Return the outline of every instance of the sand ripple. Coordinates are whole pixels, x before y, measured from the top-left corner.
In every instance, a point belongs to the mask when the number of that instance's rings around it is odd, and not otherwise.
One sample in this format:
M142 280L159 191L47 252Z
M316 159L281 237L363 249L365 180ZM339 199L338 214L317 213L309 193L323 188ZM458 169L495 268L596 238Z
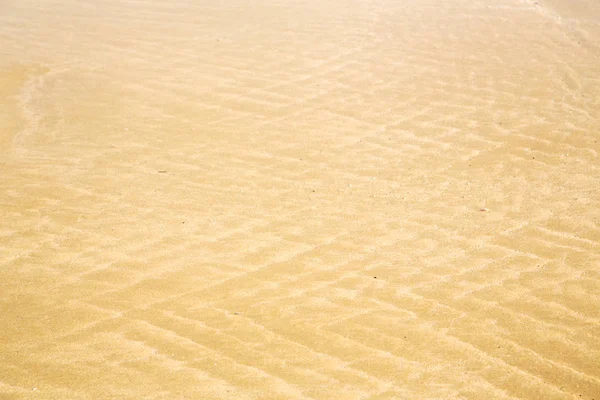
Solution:
M600 142L600 8L594 0L411 1L193 1L121 0L85 1L21 0L0 3L0 398L121 399L600 399Z

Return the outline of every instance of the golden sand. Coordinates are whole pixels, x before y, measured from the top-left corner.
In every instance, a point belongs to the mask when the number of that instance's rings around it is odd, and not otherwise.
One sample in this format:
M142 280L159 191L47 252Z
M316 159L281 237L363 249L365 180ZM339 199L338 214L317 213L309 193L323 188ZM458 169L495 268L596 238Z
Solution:
M201 0L0 0L0 399L600 399L600 2L593 0L426 0L404 1L380 0Z

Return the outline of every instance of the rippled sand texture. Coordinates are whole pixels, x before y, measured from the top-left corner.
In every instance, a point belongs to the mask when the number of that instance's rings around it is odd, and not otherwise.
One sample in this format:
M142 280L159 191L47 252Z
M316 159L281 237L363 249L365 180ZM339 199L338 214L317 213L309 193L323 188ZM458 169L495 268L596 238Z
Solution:
M600 3L594 0L484 1L301 0L227 1L89 0L3 0L0 11L0 399L600 399Z

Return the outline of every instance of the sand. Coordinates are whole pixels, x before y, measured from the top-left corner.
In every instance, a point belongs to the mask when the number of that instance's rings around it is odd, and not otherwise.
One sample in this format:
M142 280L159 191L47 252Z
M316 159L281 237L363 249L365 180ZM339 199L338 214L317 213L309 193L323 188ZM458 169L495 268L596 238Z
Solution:
M163 1L153 0L0 0L0 399L600 399L600 3L594 0L418 0L412 1L366 0Z

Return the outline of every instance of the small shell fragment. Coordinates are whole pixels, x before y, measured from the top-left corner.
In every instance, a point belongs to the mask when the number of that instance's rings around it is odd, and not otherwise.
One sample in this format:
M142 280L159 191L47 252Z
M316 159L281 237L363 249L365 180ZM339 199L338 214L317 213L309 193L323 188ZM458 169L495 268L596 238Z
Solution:
M487 208L480 208L480 211L483 212L488 212L491 211Z

